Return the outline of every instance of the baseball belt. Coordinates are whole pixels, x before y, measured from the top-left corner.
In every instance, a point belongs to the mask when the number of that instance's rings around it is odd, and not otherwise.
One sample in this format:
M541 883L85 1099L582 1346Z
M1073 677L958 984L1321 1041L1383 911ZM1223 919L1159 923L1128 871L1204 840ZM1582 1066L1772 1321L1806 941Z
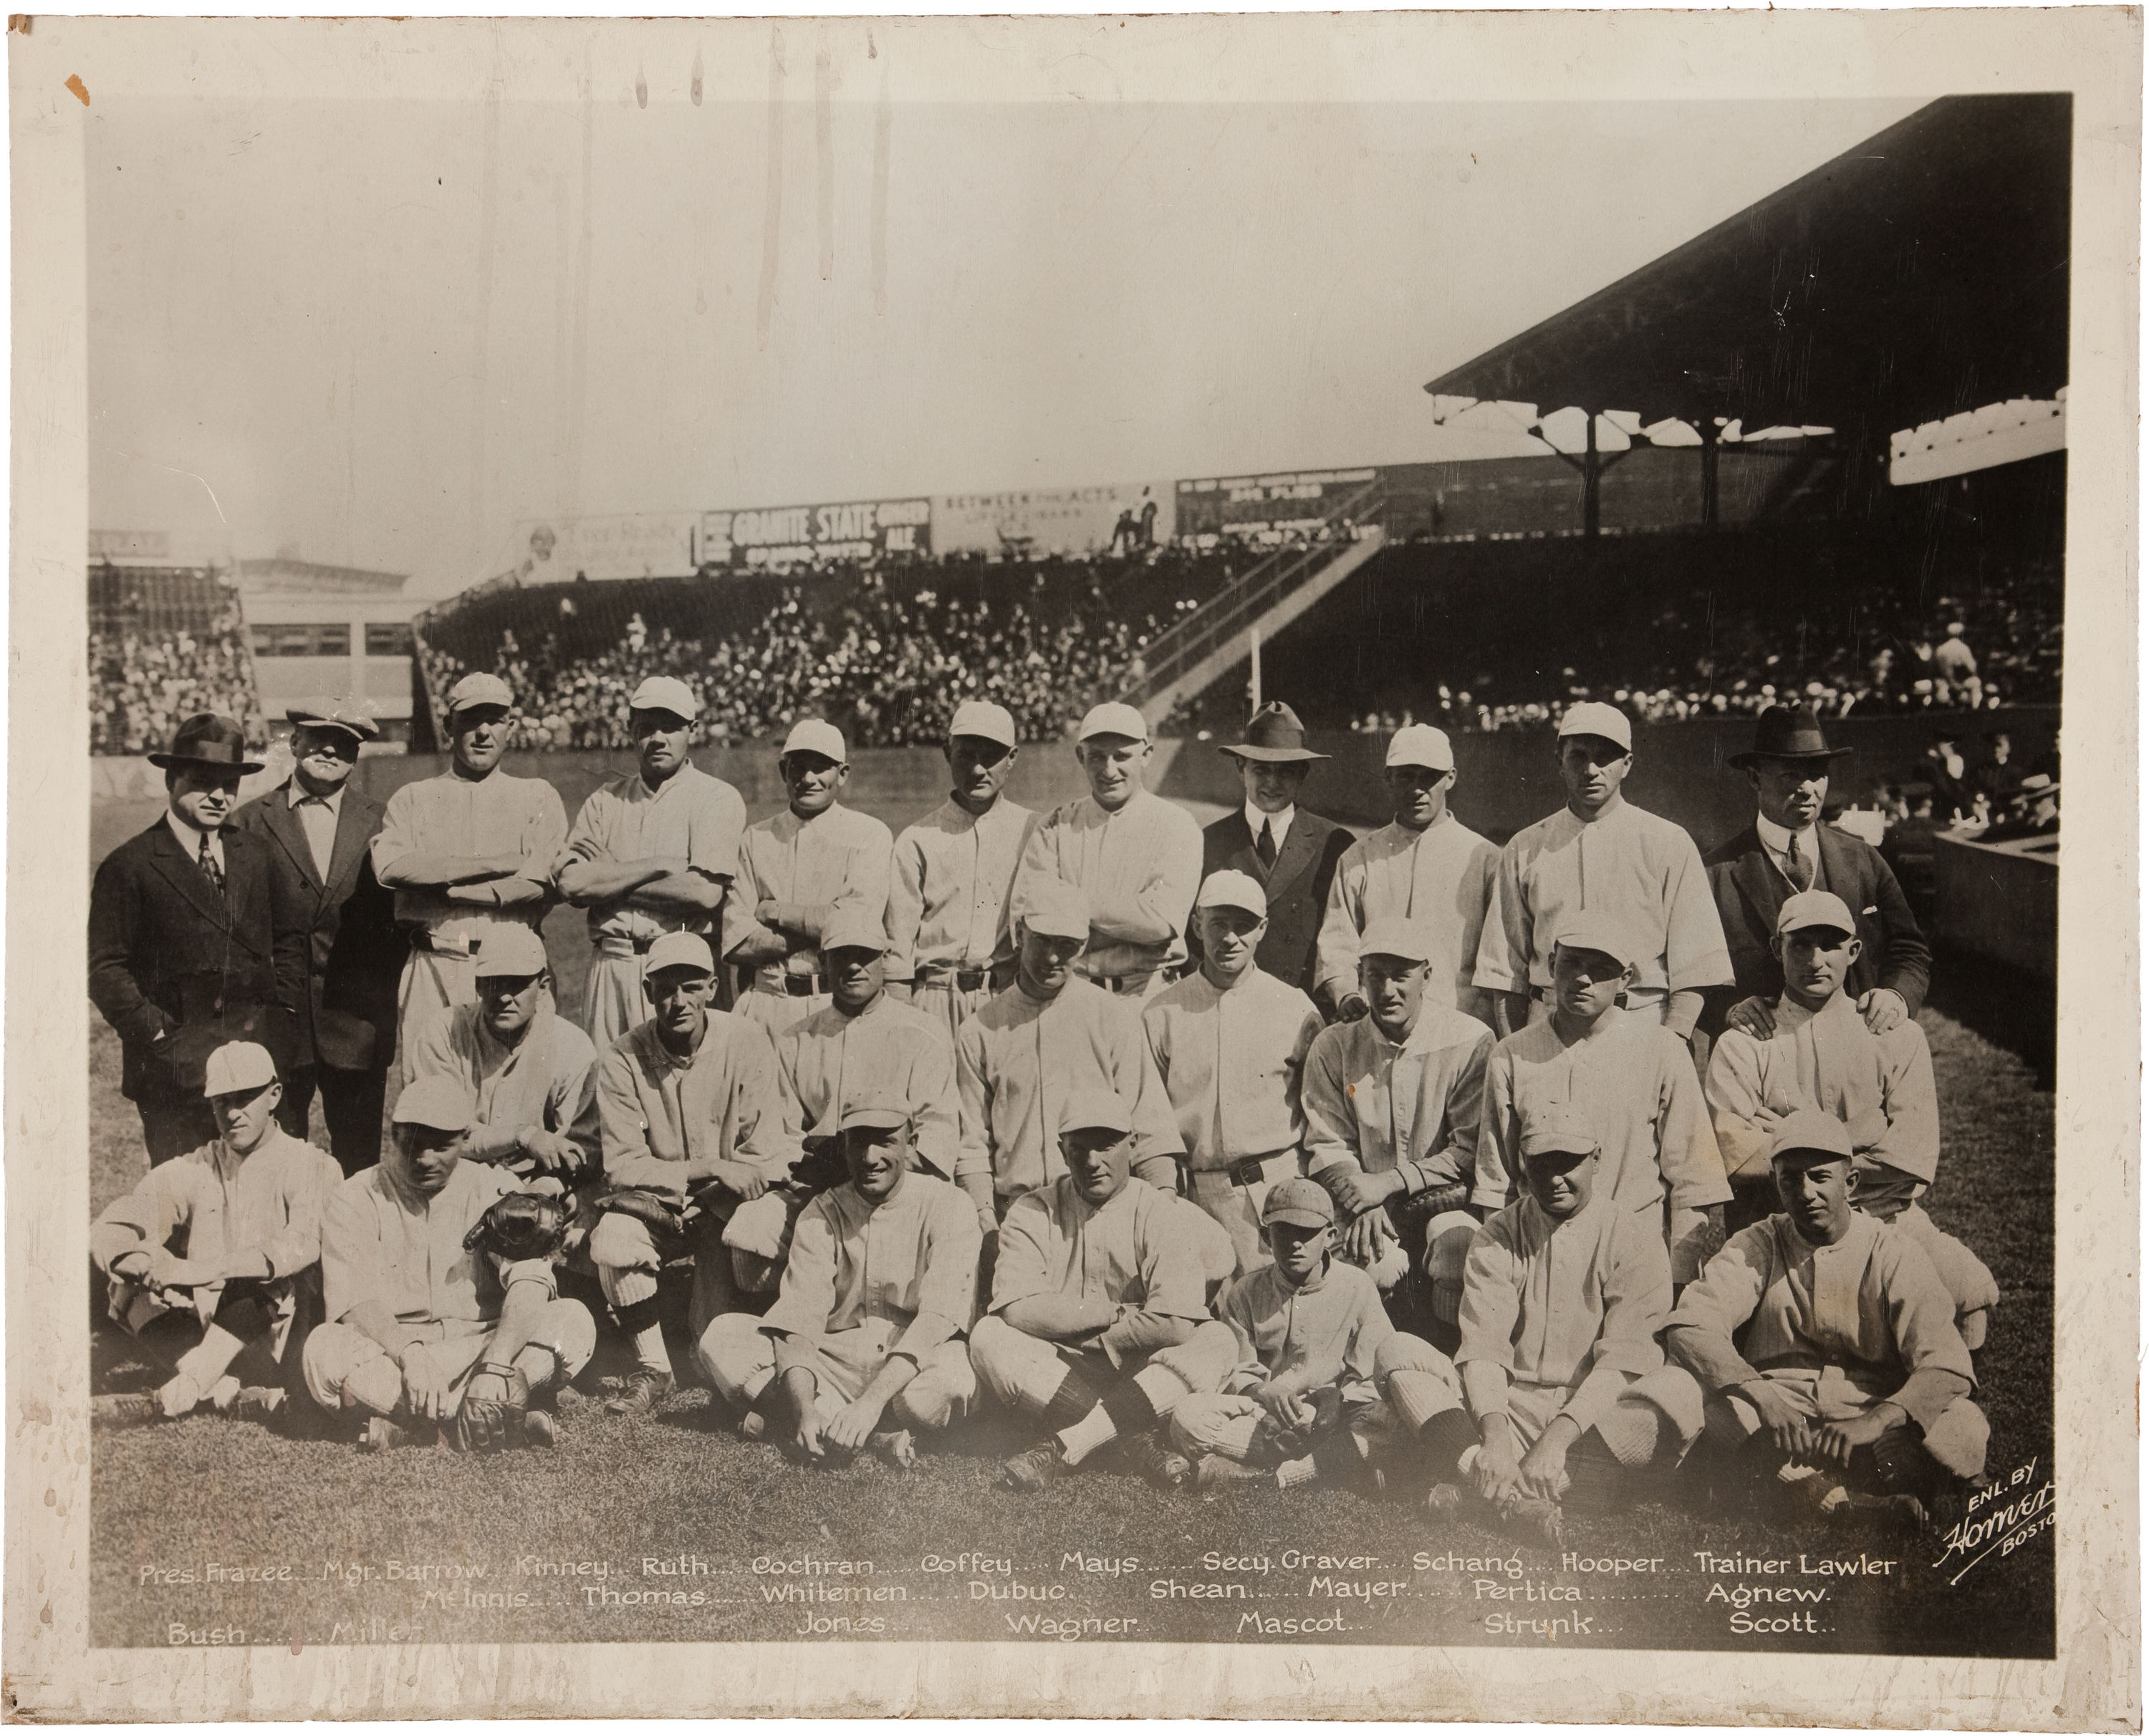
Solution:
M1137 993L1145 989L1153 979L1160 976L1165 985L1169 986L1179 980L1184 974L1184 967L1175 965L1155 969L1134 972L1116 975L1103 975L1079 972L1089 981L1115 994Z
M930 964L918 967L916 979L918 986L951 986L962 992L973 992L989 986L997 967L953 966L945 964Z

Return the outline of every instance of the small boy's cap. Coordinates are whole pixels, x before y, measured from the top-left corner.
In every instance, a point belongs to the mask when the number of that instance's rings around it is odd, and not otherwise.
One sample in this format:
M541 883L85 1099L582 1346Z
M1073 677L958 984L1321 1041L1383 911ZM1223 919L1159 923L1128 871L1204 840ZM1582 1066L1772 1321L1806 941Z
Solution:
M429 1074L415 1079L405 1086L397 1099L392 1118L395 1124L417 1125L443 1131L460 1132L470 1127L472 1110L467 1089L460 1080L445 1074Z
M1264 889L1252 877L1241 871L1225 869L1210 873L1201 884L1195 902L1197 908L1230 908L1247 911L1259 918L1266 918L1267 907Z
M1804 1157L1809 1163L1855 1158L1855 1150L1845 1125L1823 1110L1810 1108L1795 1110L1779 1123L1769 1150L1771 1164Z
M380 727L355 701L340 698L314 706L294 706L287 708L286 718L293 726L342 732L361 742L379 737Z
M823 719L803 718L794 723L788 733L782 752L784 757L798 752L812 752L841 765L848 761L843 735L837 727Z
M1611 958L1622 966L1632 966L1638 961L1633 943L1623 928L1605 918L1584 914L1568 923L1559 930L1555 945L1572 949L1593 951Z
M1824 890L1809 890L1787 898L1780 908L1776 927L1778 934L1787 934L1804 928L1825 928L1854 937L1857 932L1855 922L1847 904L1838 896Z
M1032 933L1087 942L1090 930L1090 908L1086 896L1080 888L1063 881L1054 879L1033 882L1018 899L1014 913Z
M676 677L658 675L645 678L634 691L630 700L630 711L662 711L691 722L699 715L699 706L691 687L685 682Z
M1141 742L1149 741L1149 727L1141 712L1132 706L1115 702L1096 705L1085 716L1078 732L1078 740L1085 741L1100 735L1115 735Z
M1281 1221L1311 1229L1332 1225L1335 1220L1333 1201L1322 1185L1310 1177L1292 1176L1270 1188L1261 1210L1261 1220L1263 1225Z
M892 945L880 918L863 909L839 909L828 918L820 933L819 945L823 954L843 949L862 949L885 954Z
M1375 956L1389 956L1415 964L1430 961L1433 949L1425 926L1407 918L1392 917L1376 919L1368 925L1361 938L1357 955L1361 959Z
M1011 748L1017 745L1015 727L1010 713L1003 706L989 702L973 700L965 702L956 708L947 731L950 739L967 736L988 740Z
M1452 747L1446 733L1432 725L1412 723L1397 730L1388 743L1384 761L1385 767L1409 766L1444 772L1456 769Z
M1629 752L1633 745L1631 724L1627 714L1615 707L1599 702L1583 702L1570 707L1562 717L1556 733L1559 738L1582 733L1608 739Z
M481 939L474 972L477 979L533 976L549 967L544 941L534 929L520 924L497 924L486 932Z
M259 1091L276 1080L277 1075L273 1060L266 1049L252 1042L234 1042L219 1046L207 1058L204 1094L208 1099L243 1091Z
M912 1110L907 1104L884 1099L878 1099L856 1104L846 1110L839 1121L838 1132L847 1132L853 1129L868 1129L878 1130L894 1130L910 1124L913 1118Z
M487 705L511 708L515 697L507 682L497 675L484 672L474 672L464 676L453 685L446 697L446 708L450 717L461 710Z
M707 941L702 936L682 930L662 933L652 945L645 959L645 975L652 974L668 968L687 968L713 975L714 961Z
M1578 1106L1568 1100L1562 1099L1526 1105L1522 1115L1519 1150L1523 1157L1555 1154L1589 1155L1601 1150L1601 1141L1591 1124Z
M1134 1130L1130 1113L1119 1093L1107 1087L1090 1087L1072 1093L1063 1106L1059 1120L1059 1131L1063 1134L1084 1130L1102 1130L1125 1135Z

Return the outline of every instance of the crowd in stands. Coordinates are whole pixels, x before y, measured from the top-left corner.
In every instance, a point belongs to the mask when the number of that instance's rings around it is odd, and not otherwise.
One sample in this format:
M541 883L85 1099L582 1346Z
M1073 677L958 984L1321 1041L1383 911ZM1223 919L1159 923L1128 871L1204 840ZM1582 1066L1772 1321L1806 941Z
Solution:
M238 719L245 727L249 743L259 747L267 740L239 611L233 606L199 632L150 632L126 631L88 635L88 667L92 697L90 752L98 755L138 755L169 746L179 721L195 712L213 712Z

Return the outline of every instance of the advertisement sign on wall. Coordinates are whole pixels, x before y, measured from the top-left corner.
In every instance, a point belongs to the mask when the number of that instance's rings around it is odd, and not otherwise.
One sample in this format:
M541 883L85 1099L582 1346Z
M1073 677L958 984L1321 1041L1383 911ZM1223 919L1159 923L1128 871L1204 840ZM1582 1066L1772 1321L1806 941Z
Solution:
M1339 508L1376 479L1376 470L1370 468L1308 471L1180 481L1178 487L1178 535L1196 536L1228 533L1250 536L1313 530L1336 515Z
M930 502L924 498L706 512L700 516L697 551L701 566L777 567L824 561L871 561L929 553L932 547Z
M1169 481L944 496L933 498L934 546L942 552L978 551L1019 558L1047 555L1129 552L1170 541L1176 531L1175 489Z
M696 546L697 517L692 513L640 513L521 521L514 536L512 571L526 585L584 579L603 581L692 575L697 569Z

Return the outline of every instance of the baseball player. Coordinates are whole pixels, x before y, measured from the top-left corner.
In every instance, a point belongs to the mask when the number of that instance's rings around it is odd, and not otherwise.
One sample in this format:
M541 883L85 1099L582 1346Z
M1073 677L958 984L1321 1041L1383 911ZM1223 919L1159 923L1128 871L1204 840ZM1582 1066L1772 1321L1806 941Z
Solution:
M1197 898L1194 918L1202 943L1200 969L1153 999L1142 1014L1149 1046L1187 1152L1181 1165L1181 1191L1230 1233L1241 1275L1267 1259L1261 1202L1270 1186L1301 1173L1305 1121L1300 1102L1301 1071L1308 1049L1323 1028L1320 1014L1305 993L1261 969L1256 955L1266 927L1266 894L1251 877L1228 868L1209 875Z
M561 896L586 912L593 954L584 989L583 1023L598 1052L603 1051L647 1015L642 982L649 947L665 931L712 934L727 888L735 879L747 813L736 788L692 766L687 753L700 707L689 685L675 677L654 675L640 682L630 698L629 726L638 750L638 768L592 791L576 818L556 872Z
M1519 1148L1526 1193L1482 1225L1469 1246L1455 1364L1469 1415L1457 1414L1438 1371L1419 1367L1383 1367L1391 1399L1427 1447L1434 1482L1428 1505L1447 1511L1461 1504L1463 1487L1555 1547L1562 1542L1565 1512L1598 1517L1619 1509L1622 1468L1678 1463L1703 1427L1701 1391L1683 1368L1667 1366L1656 1338L1672 1308L1671 1270L1662 1237L1600 1188L1596 1132L1572 1103L1533 1103L1523 1118Z
M1875 1033L1847 991L1861 944L1849 908L1834 893L1821 891L1796 894L1784 902L1774 939L1784 990L1771 1005L1773 1034L1761 1040L1739 1028L1728 1029L1712 1052L1705 1089L1720 1150L1734 1186L1767 1175L1768 1151L1784 1117L1802 1107L1819 1107L1845 1123L1855 1154L1851 1182L1853 1205L1916 1240L1941 1277L1957 1307L1956 1325L1970 1350L1981 1348L1999 1293L1990 1271L1962 1242L1940 1231L1917 1202L1935 1180L1940 1147L1938 1110L1930 1054L1923 1029L1909 1019Z
M1633 764L1631 724L1623 712L1608 705L1588 702L1568 707L1558 732L1558 763L1569 801L1561 811L1517 833L1500 853L1493 903L1481 938L1474 975L1476 985L1494 994L1495 1027L1502 1036L1545 1014L1550 1005L1552 944L1570 922L1584 916L1605 918L1634 936L1635 959L1626 999L1632 1008L1648 1010L1680 1038L1691 1037L1706 989L1734 982L1734 973L1713 895L1697 848L1683 828L1626 803L1619 790Z
M606 1190L597 1197L587 1248L616 1324L632 1339L638 1366L606 1407L617 1414L647 1411L674 1390L675 1376L664 1340L658 1302L659 1274L672 1260L692 1258L694 1271L688 1329L694 1340L735 1302L734 1262L722 1238L727 1222L741 1203L757 1200L784 1175L797 1151L796 1130L789 1123L766 1028L748 1018L712 1009L715 966L707 943L697 935L675 932L658 938L647 955L644 990L654 1012L599 1059L596 1089Z
M1679 1299L1667 1326L1668 1351L1697 1376L1707 1396L1707 1434L1759 1492L1777 1492L1792 1510L1834 1517L1870 1507L1922 1522L1934 1497L1982 1478L1990 1425L1970 1396L1975 1385L1970 1356L1953 1325L1954 1307L1936 1272L1914 1240L1851 1206L1855 1150L1845 1124L1819 1110L1799 1110L1777 1126L1769 1155L1784 1210L1734 1235Z
M1088 903L1079 889L1060 882L1039 879L1020 891L1017 909L1017 980L964 1024L956 1043L961 1135L954 1179L972 1199L988 1237L1018 1195L1049 1185L1064 1173L1057 1132L1066 1105L1075 1093L1095 1086L1109 1086L1126 1098L1139 1134L1131 1161L1137 1176L1160 1189L1173 1189L1180 1141L1135 1008L1073 972L1091 928Z
M1474 1205L1496 1210L1519 1194L1522 1110L1528 1103L1566 1100L1580 1110L1596 1136L1603 1164L1598 1185L1611 1200L1648 1219L1668 1246L1674 1284L1688 1282L1722 1239L1723 1205L1732 1197L1688 1047L1657 1019L1653 1008L1630 1014L1619 1004L1635 969L1636 949L1623 930L1603 918L1573 918L1561 932L1553 952L1553 995L1548 1019L1517 1030L1495 1045L1486 1065L1482 1140Z
M395 914L413 944L399 988L397 1062L387 1091L390 1099L410 1074L408 1059L415 1044L455 1009L476 999L475 961L491 933L504 927L536 927L554 892L551 875L566 837L566 816L558 793L543 779L516 777L497 768L508 742L512 692L499 676L474 672L455 682L445 700L451 767L440 775L405 784L391 796L370 848L376 878L395 894Z
M92 1401L92 1424L103 1428L184 1416L204 1402L262 1421L276 1413L296 1379L307 1326L318 1316L321 1215L328 1195L343 1178L333 1158L283 1131L274 1120L282 1090L269 1051L250 1042L224 1044L206 1058L206 1098L219 1133L207 1145L150 1169L133 1190L102 1211L90 1230L91 1260L109 1282L108 1316L174 1372L154 1395L106 1395ZM232 1369L244 1354L272 1378L244 1392Z
M443 1438L464 1451L554 1444L553 1418L534 1402L581 1371L595 1346L595 1323L581 1303L557 1296L554 1260L567 1226L557 1198L517 1193L517 1178L496 1166L461 1161L461 1142L471 1120L468 1094L458 1080L436 1074L412 1081L393 1109L393 1145L380 1165L344 1181L330 1196L324 1215L320 1251L325 1321L308 1337L303 1358L305 1382L316 1405L357 1433L361 1447L375 1452Z
M1363 934L1372 923L1393 917L1417 921L1435 953L1429 977L1437 999L1482 1021L1491 1017L1489 998L1472 980L1499 859L1497 848L1457 820L1447 803L1457 775L1453 751L1446 733L1430 725L1410 724L1395 732L1385 752L1385 776L1393 805L1392 823L1354 843L1341 857L1332 880L1318 943L1317 993L1343 1021L1364 1017L1367 1009L1356 979Z
M734 897L723 911L723 956L742 971L747 985L735 1004L735 1011L764 1025L773 1037L827 1006L829 994L818 953L822 926L839 903L883 917L888 903L893 838L882 821L841 805L838 799L849 770L841 730L821 719L803 719L792 726L778 762L789 802L784 811L747 829Z
M719 1316L702 1336L698 1357L719 1396L748 1410L747 1432L765 1433L773 1412L793 1452L808 1461L846 1460L869 1444L905 1469L914 1461L913 1432L938 1432L965 1411L977 1388L964 1336L974 1315L979 1232L969 1202L949 1182L915 1171L914 1120L907 1102L869 1098L844 1112L838 1131L848 1180L812 1200L798 1220L777 1301L762 1317L738 1312Z
M551 1175L570 1185L598 1162L599 1134L594 1078L596 1052L584 1031L556 1014L545 943L535 929L502 926L492 933L473 967L478 999L431 1026L411 1047L408 1061L414 1078L440 1074L456 1079L472 1099L474 1120L465 1138L462 1155L476 1162L502 1165L526 1177Z
M1090 1086L1069 1098L1060 1113L1059 1140L1065 1174L1014 1202L1001 1227L989 1311L971 1331L970 1355L979 1381L1001 1403L1039 1422L1048 1437L1004 1462L1002 1487L1029 1493L1076 1472L1095 1451L1120 1438L1133 1466L1166 1487L1185 1483L1187 1465L1155 1439L1155 1427L1186 1394L1215 1391L1236 1361L1232 1331L1210 1316L1206 1285L1230 1270L1229 1242L1205 1216L1164 1190L1130 1184L1136 1141L1130 1107L1115 1090Z
M1080 973L1110 992L1145 1000L1179 978L1188 956L1184 932L1202 873L1203 843L1200 827L1183 808L1144 789L1140 778L1153 747L1142 713L1125 703L1105 703L1092 708L1081 722L1074 752L1090 785L1089 795L1054 809L1034 830L1024 851L1015 890L1019 903L1033 881L1058 879L1080 888L1088 899L1091 927Z
M954 784L949 799L900 834L895 846L887 922L892 943L887 969L890 992L944 1024L951 1041L964 1021L1012 980L1015 949L1010 907L1016 869L1037 815L1002 793L1018 757L1014 720L1003 706L974 699L956 707L944 750Z

